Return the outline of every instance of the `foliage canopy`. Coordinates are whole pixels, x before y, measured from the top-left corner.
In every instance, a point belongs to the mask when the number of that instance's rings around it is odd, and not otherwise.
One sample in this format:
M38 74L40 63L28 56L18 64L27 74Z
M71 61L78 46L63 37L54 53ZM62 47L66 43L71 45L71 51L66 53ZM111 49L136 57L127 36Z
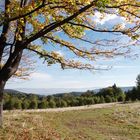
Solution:
M129 51L129 46L139 45L140 11L140 2L137 0L80 0L10 0L0 0L0 41L0 75L6 75L1 78L7 80L17 72L18 66L20 62L23 55L23 50L31 51L38 55L46 61L48 65L56 63L60 63L62 68L95 69L96 69L95 65L91 62L96 60L96 58L101 57L111 57L115 55L123 55ZM95 18L96 13L100 14L99 15L99 20L104 20L108 14L110 16L115 15L122 21L108 26L98 24ZM95 40L96 33L106 33L108 36L108 33L113 34L112 38ZM64 48L74 55L66 54L62 55L56 51L56 47ZM83 47L74 43L74 40L89 44L93 47ZM74 56L88 60L90 60L90 62L85 61L72 59ZM87 37L89 30L93 32L94 36ZM124 41L120 40L123 37L128 38ZM23 69L18 69L25 71L25 66ZM18 74L19 77L22 74Z

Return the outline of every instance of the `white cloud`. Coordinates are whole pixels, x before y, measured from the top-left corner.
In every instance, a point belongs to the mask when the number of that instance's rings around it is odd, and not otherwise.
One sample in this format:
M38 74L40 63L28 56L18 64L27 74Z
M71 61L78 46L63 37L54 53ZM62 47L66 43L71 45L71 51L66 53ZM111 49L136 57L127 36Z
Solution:
M103 17L103 14L101 14L100 12L95 12L95 17L94 18L95 18L95 21L96 23L100 23L102 25L102 24L105 24L105 22L109 21L110 20L116 19L118 16L114 14L105 14L105 16ZM103 18L102 17L103 17ZM102 19L101 19L102 18Z
M138 66L129 65L131 66L122 65L119 65L117 66L113 66L113 68L123 69L130 68L134 68Z
M58 51L56 51L56 53L63 57L64 55L64 53L60 50Z
M35 72L31 74L31 78L33 79L46 80L51 80L52 78L52 76L46 73L43 73Z
M97 11L98 12L95 12L94 18L95 22L102 25L109 21L114 21L114 20L118 22L118 21L124 21L126 20L122 17L118 16L115 14L104 14L106 13L103 14ZM123 27L125 27L125 23L123 22Z

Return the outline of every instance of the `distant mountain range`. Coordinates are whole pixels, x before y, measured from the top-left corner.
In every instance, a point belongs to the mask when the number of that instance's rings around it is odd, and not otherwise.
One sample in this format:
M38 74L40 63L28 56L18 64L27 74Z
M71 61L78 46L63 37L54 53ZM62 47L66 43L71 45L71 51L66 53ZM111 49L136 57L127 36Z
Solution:
M94 90L98 88L47 88L49 89L41 88L20 88L15 90L27 93L31 93L45 95L49 95L61 93L65 93L76 92L84 92L88 90Z
M88 90L89 90L93 91L92 90L96 92L100 92L98 91L102 88L79 88L81 89L77 88L66 88L68 89L64 88L51 88L47 89L43 88L20 88L18 89L5 89L5 92L10 93L17 93L15 94L22 93L29 93L41 95L47 95L60 94L67 93L71 93L75 95L80 95L84 92ZM119 87L124 91L132 90L132 88L134 87L130 86L132 87Z

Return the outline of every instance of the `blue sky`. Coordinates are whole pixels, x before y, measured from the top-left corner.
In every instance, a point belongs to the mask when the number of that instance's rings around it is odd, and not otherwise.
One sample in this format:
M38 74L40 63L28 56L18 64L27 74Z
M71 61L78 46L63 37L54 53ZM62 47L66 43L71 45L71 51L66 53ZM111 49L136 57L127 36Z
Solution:
M90 71L71 70L61 70L59 66L55 65L50 67L45 66L45 64L38 63L38 66L43 68L40 71L39 67L30 77L30 80L24 81L23 80L17 81L19 80L12 81L7 84L7 88L56 88L87 88L94 87L92 88L100 87L104 87L112 85L115 83L119 86L133 86L135 85L136 77L140 72L140 58L135 59L129 58L117 58L114 60L109 60L105 63L113 67L109 70L102 71L88 72Z
M136 53L139 57L140 55L140 50L137 46L133 47L132 45L132 54L129 55L132 57L118 57L110 59L105 59L101 58L97 60L96 64L99 65L108 66L112 66L112 68L108 70L103 70L91 72L90 71L72 70L73 69L67 70L62 70L59 65L54 65L50 67L47 67L44 63L43 65L41 60L37 61L36 68L36 70L31 75L27 81L23 80L12 80L7 83L6 88L10 88L14 89L19 88L89 88L93 87L94 88L111 86L115 83L119 86L133 86L137 83L135 83L137 75L140 73L140 58L138 57L134 57L133 54ZM107 16L101 21L98 19L100 15L101 14L97 13L97 17L95 19L96 21L100 26L115 24L117 21L122 22L123 20L114 15L110 16L111 15ZM96 35L89 32L88 33L89 37L90 36L94 35L94 39L101 38L110 38L114 35L108 34L96 34ZM65 49L59 49L57 50L60 54L65 55L68 53ZM77 42L82 46L87 44L82 44L81 42ZM62 37L66 38L66 37L62 35ZM127 40L122 40L125 41Z

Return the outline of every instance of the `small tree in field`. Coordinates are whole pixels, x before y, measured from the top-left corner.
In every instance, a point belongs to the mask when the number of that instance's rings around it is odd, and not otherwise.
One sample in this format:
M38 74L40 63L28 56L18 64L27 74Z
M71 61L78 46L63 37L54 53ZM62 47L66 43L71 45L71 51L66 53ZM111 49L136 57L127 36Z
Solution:
M96 60L96 58L101 57L111 57L115 55L122 55L127 52L126 48L133 45L138 45L139 34L140 20L139 12L140 4L139 0L0 0L0 124L2 127L2 111L3 91L6 83L20 68L20 63L23 59L23 54L28 51L29 53L33 52L45 61L46 61L48 65L59 63L63 69L67 68L90 69L96 69L92 62ZM100 20L104 19L108 13L111 17L111 15L115 15L119 17L123 17L122 23L118 23L107 26L100 26L94 18L97 11L100 15ZM94 35L88 39L85 34L89 32L89 30L95 33L103 33L107 35L110 33L114 33L112 38L107 39L101 39L96 40ZM56 52L54 47L51 48L51 44L53 46L66 48L69 52L64 56L60 55L60 53ZM90 44L94 47L93 48L81 47L72 40L75 40ZM128 36L127 40L123 41L118 38L119 36L122 38ZM76 62L73 56L80 58L78 62L77 60ZM89 62L85 61L80 61L82 59L90 60ZM125 27L123 22L127 25ZM16 74L19 76L22 74Z

